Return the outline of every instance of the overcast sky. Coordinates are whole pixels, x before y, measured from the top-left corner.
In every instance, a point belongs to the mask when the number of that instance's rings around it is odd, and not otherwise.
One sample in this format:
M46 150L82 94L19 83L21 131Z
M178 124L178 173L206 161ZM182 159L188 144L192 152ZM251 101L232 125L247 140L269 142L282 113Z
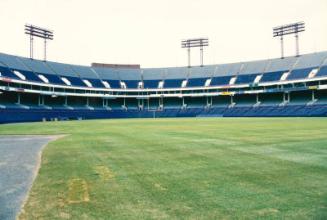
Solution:
M293 22L302 21L306 22L306 32L300 34L300 53L307 53L327 50L327 0L181 0L27 0L0 0L0 19L1 29L0 52L23 56L29 56L29 38L25 36L23 30L25 23L29 23L54 30L54 40L48 45L48 59L59 62L88 65L92 62L117 63L134 63L146 67L183 66L187 64L187 52L180 48L180 41L187 38L208 37L210 46L205 49L204 64L235 62L280 57L280 50L279 39L272 38L272 27ZM295 55L295 37L290 35L285 38L285 55ZM43 58L43 41L39 39L35 44L35 58ZM192 49L192 64L199 65L199 49Z

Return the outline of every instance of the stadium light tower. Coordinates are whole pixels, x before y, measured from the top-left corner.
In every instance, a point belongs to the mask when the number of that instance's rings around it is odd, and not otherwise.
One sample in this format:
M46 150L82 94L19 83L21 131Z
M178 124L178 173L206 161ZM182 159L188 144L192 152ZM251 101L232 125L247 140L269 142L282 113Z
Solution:
M299 35L298 37L299 32L301 32L305 31L305 23L303 22L296 22L298 23L287 24L289 25L284 25L273 28L273 37L280 37L281 43L281 57L283 60L284 56L284 48L283 37L284 35L295 34L296 44L296 56L299 56Z
M46 50L47 40L53 40L53 31L43 28L28 24L26 24L25 27L25 34L29 35L30 37L30 58L33 59L33 43L34 37L38 37L44 39L44 61L46 61L46 54L47 56Z
M181 47L183 48L187 48L188 54L188 66L190 69L191 65L191 56L190 58L191 52L191 48L194 47L199 47L200 49L200 66L203 66L203 47L209 46L209 43L208 38L199 38L195 39L191 39L183 40L181 42Z

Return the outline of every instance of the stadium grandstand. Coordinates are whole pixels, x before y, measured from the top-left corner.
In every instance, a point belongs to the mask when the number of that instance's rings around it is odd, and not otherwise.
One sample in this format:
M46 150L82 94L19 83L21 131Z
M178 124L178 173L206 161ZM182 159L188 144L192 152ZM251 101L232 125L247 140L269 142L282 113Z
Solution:
M137 65L97 65L87 66L73 65L49 61L44 61L0 53L0 123L14 122L83 119L114 118L180 117L259 117L292 116L327 116L327 52L319 52L298 56L237 63L186 67L148 68L141 68Z
M261 1L167 0L112 1L106 0L91 1L67 0L1 1L0 80L0 220L95 220L108 219L112 220L247 219L327 219L327 0L300 1L292 0Z

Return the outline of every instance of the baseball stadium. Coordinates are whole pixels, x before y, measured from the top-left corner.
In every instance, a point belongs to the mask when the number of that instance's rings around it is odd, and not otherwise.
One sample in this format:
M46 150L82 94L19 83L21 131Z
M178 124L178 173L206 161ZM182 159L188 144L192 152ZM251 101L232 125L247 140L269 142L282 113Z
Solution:
M274 58L250 59L210 64L204 63L204 55L212 41L207 37L177 39L180 49L187 52L187 65L160 67L144 67L139 64L94 61L89 65L57 61L47 52L47 47L54 38L55 31L25 22L24 31L28 37L29 56L0 51L0 219L8 220L15 219L327 219L327 50L300 52L300 38L311 30L304 21L278 24L270 29L271 41L279 40L281 56L275 53ZM285 38L295 36L295 54L285 56ZM43 58L36 57L34 47L39 40L43 43ZM192 64L191 52L200 50L200 64ZM327 8L326 3L321 3L321 8ZM83 51L75 51L77 57Z

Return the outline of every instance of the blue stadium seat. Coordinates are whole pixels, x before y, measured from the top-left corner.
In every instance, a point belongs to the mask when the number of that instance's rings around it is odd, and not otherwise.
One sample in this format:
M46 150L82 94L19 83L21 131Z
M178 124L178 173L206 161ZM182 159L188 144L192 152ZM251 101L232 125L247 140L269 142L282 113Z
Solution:
M194 117L198 116L225 117L273 117L280 116L278 117L295 116L327 116L327 105L321 105L323 104L308 106L303 104L286 106L261 106L257 107L249 106L236 106L232 108L222 107L215 107L210 109L198 108L180 109L181 105L171 103L163 110L156 113L156 117ZM50 119L51 118L75 118L82 117L87 119L106 118L126 118L153 117L153 112L145 110L141 111L134 108L130 110L124 110L119 107L119 108L109 111L105 109L99 108L92 110L84 106L77 107L73 109L70 109L64 106L54 107L51 109L47 109L43 107L31 106L28 110L21 105L13 104L12 105L8 104L5 108L0 108L0 123L18 122L27 121L40 121L44 118Z
M257 75L258 74L252 74L250 75L238 75L236 80L235 83L236 84L249 84L253 83Z
M140 81L136 80L124 80L123 83L124 81L128 89L137 89L138 87L138 85Z
M164 88L180 88L183 80L181 79L166 79L164 82Z
M108 82L111 88L115 88L116 89L121 88L120 83L120 81L118 80L104 80Z
M322 66L324 67L321 67L319 71L316 75L317 76L327 76L327 66Z
M0 66L0 68L1 76L14 79L19 79L19 77L17 76L6 67L4 67Z
M79 78L75 77L67 76L62 76L68 79L71 83L72 86L86 87L85 83Z
M260 81L261 82L266 82L279 81L284 72L287 72L285 71L279 71L275 72L272 72L264 73Z
M43 82L35 73L29 71L25 71L19 70L18 71L23 74L26 78L27 81L32 81L44 83Z
M221 77L216 77L212 78L211 83L210 85L213 86L228 85L232 77L233 76L223 76Z
M48 79L49 81L49 83L54 84L63 85L67 85L59 78L60 77L54 74L45 74L41 73L41 75L42 75Z
M161 80L145 80L143 81L144 87L145 89L152 88L158 88L158 85Z
M188 79L187 87L203 87L207 79L208 78L190 78L192 79Z
M10 78L21 80L17 75L13 73L13 71L17 71L21 73L26 79L26 81L43 82L35 73L29 71L15 70L9 70L9 69L4 67L0 67L0 71L2 75L7 77Z
M306 68L304 69L298 69L291 71L290 75L287 78L288 80L301 79L307 78L309 73L310 73L313 68Z
M86 78L86 80L87 80L91 83L93 87L98 88L104 88L106 87L102 84L101 80L97 79L92 79Z

